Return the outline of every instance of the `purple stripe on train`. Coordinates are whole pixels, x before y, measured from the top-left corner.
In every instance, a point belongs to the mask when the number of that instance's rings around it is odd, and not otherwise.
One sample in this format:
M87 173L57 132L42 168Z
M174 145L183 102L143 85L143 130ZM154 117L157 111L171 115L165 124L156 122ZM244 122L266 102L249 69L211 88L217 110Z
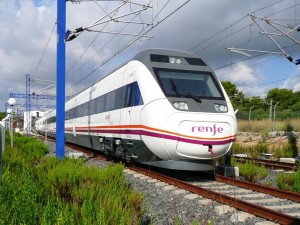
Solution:
M128 130L130 129L122 130L104 130L94 129L90 129L89 132L98 133L103 133L122 134L142 135L147 136L161 138L178 141L188 143L194 144L211 145L221 145L230 143L235 141L235 138L232 138L224 140L197 140L191 139L175 136L157 133L148 131L140 130ZM77 132L86 132L89 130L85 129L76 129Z

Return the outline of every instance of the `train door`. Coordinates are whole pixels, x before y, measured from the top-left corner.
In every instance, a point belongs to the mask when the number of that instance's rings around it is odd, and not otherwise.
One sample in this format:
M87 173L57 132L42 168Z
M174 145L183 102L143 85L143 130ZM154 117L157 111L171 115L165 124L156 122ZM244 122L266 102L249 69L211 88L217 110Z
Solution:
M134 80L135 73L127 73L127 75L125 70L125 76L123 88L124 87L123 93L124 91L124 107L122 111L121 118L121 124L125 126L126 127L125 130L121 136L124 139L130 139L132 138L131 119L132 115L131 114L132 108L130 102L130 96L132 91L131 89L131 85L130 85Z
M75 142L76 132L76 124L77 110L76 105L77 107L77 100L76 98L73 104L73 113L72 118L73 116L72 123L72 133L74 138L74 142Z
M136 107L142 104L142 99L140 91L138 85L137 81L135 81L135 72L132 72L127 74L125 79L124 92L124 96L125 98L123 111L121 116L122 120L122 125L126 126L125 127L125 130L122 135L123 140L124 139L140 139L140 135L137 132L138 127L140 124L140 107Z

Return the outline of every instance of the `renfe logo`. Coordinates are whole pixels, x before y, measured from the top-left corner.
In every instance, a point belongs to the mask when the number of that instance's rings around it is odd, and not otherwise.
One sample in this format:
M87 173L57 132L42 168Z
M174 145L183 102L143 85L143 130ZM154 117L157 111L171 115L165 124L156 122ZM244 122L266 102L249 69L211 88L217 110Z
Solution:
M192 132L199 132L212 133L212 137L213 136L217 133L223 133L223 130L225 130L221 127L217 127L217 124L215 124L211 127L207 126L193 126L192 128Z

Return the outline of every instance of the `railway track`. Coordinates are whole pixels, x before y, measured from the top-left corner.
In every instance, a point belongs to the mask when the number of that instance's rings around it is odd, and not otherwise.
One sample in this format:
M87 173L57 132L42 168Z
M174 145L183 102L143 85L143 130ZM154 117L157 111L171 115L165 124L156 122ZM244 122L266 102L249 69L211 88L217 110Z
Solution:
M204 197L213 201L216 201L223 204L252 214L280 224L300 224L300 194L297 194L286 192L272 188L265 187L260 185L254 185L248 182L243 182L225 177L219 176L215 177L217 181L207 182L186 182L163 175L138 167L132 167L129 169L161 181L173 186L183 189L187 191ZM288 209L290 207L297 208L299 209L298 213L282 213L282 208ZM278 205L266 206L268 205L262 203L274 202L278 201ZM286 198L291 199L289 203L282 204L287 201ZM254 199L256 195L258 199ZM250 188L254 190L249 190Z
M135 166L130 166L124 171L127 173L138 173L137 178L144 176L149 177L143 179L152 179L159 183L158 185L162 186L167 190L171 191L175 189L178 193L185 192L187 196L193 196L193 198L201 199L201 204L210 204L213 202L217 202L221 204L221 206L216 206L214 210L218 209L220 214L227 213L232 210L237 209L264 219L274 222L274 224L300 224L300 194L292 193L243 181L221 176L216 176L216 181L204 181L198 182L196 181L188 182L173 178L150 170ZM95 158L95 154L85 149L76 146L68 145L68 146L77 151L82 151L89 157Z
M266 167L266 168L273 169L280 169L288 171L295 171L298 169L298 165L294 163L290 163L275 161L272 160L256 159L245 157L240 157L234 156L237 162L245 163L247 161L252 161L256 164L258 165L262 165Z

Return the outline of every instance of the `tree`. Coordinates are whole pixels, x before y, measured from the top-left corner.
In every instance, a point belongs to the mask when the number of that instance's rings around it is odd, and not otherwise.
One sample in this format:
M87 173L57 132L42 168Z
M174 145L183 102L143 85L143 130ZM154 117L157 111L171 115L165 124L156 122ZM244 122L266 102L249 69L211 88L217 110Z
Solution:
M228 81L223 81L221 82L226 92L229 97L232 96L236 95L238 94L238 90L235 84L232 83Z
M242 104L245 98L243 92L239 92L235 84L232 83L228 81L223 81L221 82L227 94L230 99L232 104L235 109L239 108L243 106Z
M270 102L272 98L273 105L277 103L277 102L281 103L277 106L278 108L278 110L286 109L290 108L293 104L293 97L292 99L293 94L292 90L285 89L281 89L275 88L276 89L271 89L268 93L266 99L269 103Z
M7 113L3 112L0 112L0 120L1 120L6 117Z

